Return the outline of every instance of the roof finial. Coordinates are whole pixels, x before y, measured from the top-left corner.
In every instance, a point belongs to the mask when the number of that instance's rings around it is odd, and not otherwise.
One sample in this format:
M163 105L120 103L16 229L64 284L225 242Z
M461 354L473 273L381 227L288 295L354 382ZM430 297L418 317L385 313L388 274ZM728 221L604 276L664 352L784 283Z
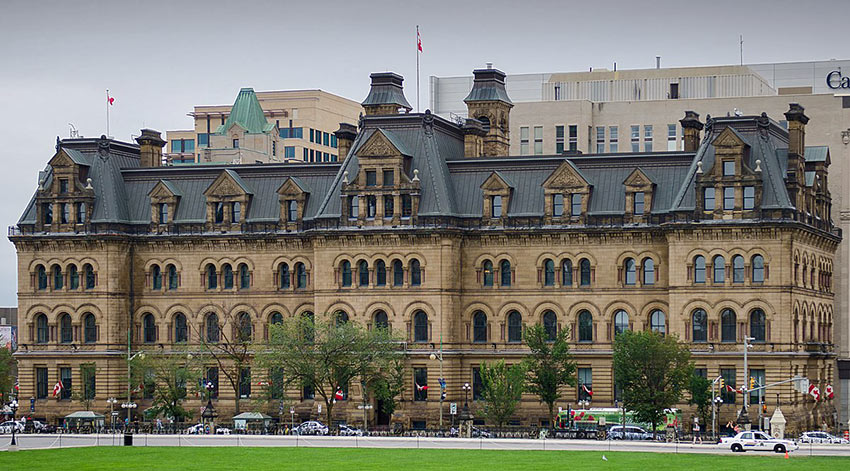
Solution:
M702 161L698 161L697 164L697 168L696 173L699 174L703 174L703 165Z
M347 184L349 183L349 179L348 178L349 173L346 169L343 174L343 178L342 182L343 184Z
M414 169L413 172L414 175L412 181L414 182L418 182L420 181L419 176L419 171L418 169Z
M86 185L85 189L88 190L93 190L92 181L92 177L91 179L90 177L86 179Z
M756 167L754 171L758 173L760 173L762 172L761 165L761 161L760 159L756 159L755 164L756 162Z

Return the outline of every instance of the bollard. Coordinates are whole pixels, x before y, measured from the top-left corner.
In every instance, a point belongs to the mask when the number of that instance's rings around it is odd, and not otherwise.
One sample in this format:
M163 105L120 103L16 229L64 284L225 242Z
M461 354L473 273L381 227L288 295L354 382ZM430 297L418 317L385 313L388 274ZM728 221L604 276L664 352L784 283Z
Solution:
M133 437L132 433L126 432L125 431L124 438L124 446L133 446Z

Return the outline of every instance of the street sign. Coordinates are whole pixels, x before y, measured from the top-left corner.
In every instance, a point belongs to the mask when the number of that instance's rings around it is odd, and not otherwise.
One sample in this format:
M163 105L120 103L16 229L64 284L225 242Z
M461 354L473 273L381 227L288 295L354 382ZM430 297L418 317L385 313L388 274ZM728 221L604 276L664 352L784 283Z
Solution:
M800 377L798 378L794 378L794 382L796 387L797 387L797 391L803 394L808 394L809 384L810 383L808 378Z
M358 404L357 409L361 410L365 409L368 410L373 408L374 407L370 404L366 404L368 405L359 405Z
M451 404L450 402L450 415L456 415L457 413L457 403L452 402Z
M322 405L320 402L318 405L318 413L321 413L322 411Z

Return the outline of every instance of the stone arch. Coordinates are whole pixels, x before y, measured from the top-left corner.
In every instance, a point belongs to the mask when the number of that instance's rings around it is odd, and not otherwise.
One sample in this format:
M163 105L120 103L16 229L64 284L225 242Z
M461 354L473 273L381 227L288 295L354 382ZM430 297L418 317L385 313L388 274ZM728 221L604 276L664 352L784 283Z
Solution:
M340 300L336 300L329 305L324 311L324 316L329 319L333 316L335 312L340 310L345 311L348 315L350 321L360 317L362 313L358 313L355 309L353 305L345 301ZM319 314L313 311L317 318Z
M620 300L616 300L606 305L602 310L603 314L602 319L609 321L613 321L614 313L620 310L626 311L632 320L638 313L639 311L635 306L628 302Z
M530 311L522 304L518 302L514 301L510 301L503 304L499 311L494 320L498 320L500 322L507 322L507 317L509 312L515 310L521 314L524 325L530 318Z
M138 307L134 312L133 318L135 322L139 322L142 316L146 313L150 313L154 315L155 319L158 321L165 319L164 313L156 307L149 304L145 304Z
M544 301L536 305L532 310L533 314L530 316L529 321L531 323L543 324L543 313L550 310L554 312L559 323L566 322L566 314L560 305L550 301Z
M407 267L413 259L418 259L421 268L425 268L427 264L425 257L419 253L414 252L407 255L402 259L405 266Z
M75 316L77 309L69 304L62 303L55 306L48 312L44 312L48 317L48 323L53 323L57 322L60 315L64 313L71 315L72 322L76 322Z
M292 317L300 316L307 312L311 312L315 315L315 307L313 303L309 302L303 302L296 307L292 311Z
M278 312L285 318L291 317L289 310L283 305L279 303L269 303L264 307L260 310L257 319L262 322L266 323L270 322L270 317L274 312Z
M395 310L388 303L381 301L374 301L367 305L366 309L364 311L366 318L370 321L372 320L376 311L380 310L384 311L387 315L390 320L396 317Z
M543 264L546 259L550 259L557 265L559 261L559 257L551 252L542 252L537 258L535 265L536 268L541 269L543 268Z
M616 265L618 267L622 266L627 258L631 258L635 261L636 265L639 265L641 259L637 252L631 250L627 250L620 253L617 258Z
M488 305L482 302L474 302L468 305L463 311L461 318L467 322L471 322L473 316L476 311L482 311L488 318L488 322L495 317L495 310Z

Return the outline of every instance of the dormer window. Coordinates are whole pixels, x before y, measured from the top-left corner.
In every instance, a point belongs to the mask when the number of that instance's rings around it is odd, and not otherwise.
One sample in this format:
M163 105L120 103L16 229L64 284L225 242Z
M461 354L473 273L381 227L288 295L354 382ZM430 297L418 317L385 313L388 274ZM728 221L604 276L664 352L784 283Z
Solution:
M216 204L215 210L214 221L215 223L219 224L224 222L224 203L220 202L219 202L217 203Z
M168 205L165 203L160 203L159 206L159 223L162 224L167 224L168 222Z
M751 186L744 186L743 189L743 210L750 210L754 209L755 203L755 187Z
M77 222L78 224L82 224L86 222L86 203L78 203L77 206Z
M377 172L373 170L369 170L365 172L366 174L366 186L371 187L373 187L377 185Z
M348 200L349 204L349 216L348 214L349 219L357 219L359 214L359 207L358 196L350 196Z
M239 139L237 138L233 138L232 141L232 148L237 149L239 148Z
M59 184L60 182L60 194L64 194L68 193L68 179L60 179Z
M52 203L42 203L43 225L51 225L53 221L53 208Z
M724 177L733 176L735 175L735 162L732 160L727 160L722 162L722 166L723 175Z
M240 223L241 221L241 204L238 202L234 202L231 204L231 208L232 222L235 223Z
M705 187L703 196L704 206L704 211L715 211L715 187Z
M367 219L374 219L376 215L377 207L377 199L375 195L367 195Z
M570 213L572 217L578 217L581 215L582 203L582 194L572 194L571 197L571 213Z
M392 195L386 195L382 198L384 198L384 218L391 219L394 215L394 199Z
M502 215L502 197L498 195L491 197L491 217L495 219L496 218L500 218Z
M410 218L412 214L412 199L410 195L402 195L401 199L402 201L402 218Z
M62 203L61 206L61 224L65 224L69 223L70 219L70 205L67 203Z
M554 194L553 197L553 217L562 217L564 209L564 194Z
M634 198L633 211L634 215L644 215L645 193L643 192L637 192L634 194Z
M383 186L385 187L389 187L394 186L394 174L393 170L384 170L383 173Z
M293 200L287 200L286 204L287 206L287 222L297 222L297 201Z
M734 187L723 187L723 210L733 210L735 203L735 191Z

